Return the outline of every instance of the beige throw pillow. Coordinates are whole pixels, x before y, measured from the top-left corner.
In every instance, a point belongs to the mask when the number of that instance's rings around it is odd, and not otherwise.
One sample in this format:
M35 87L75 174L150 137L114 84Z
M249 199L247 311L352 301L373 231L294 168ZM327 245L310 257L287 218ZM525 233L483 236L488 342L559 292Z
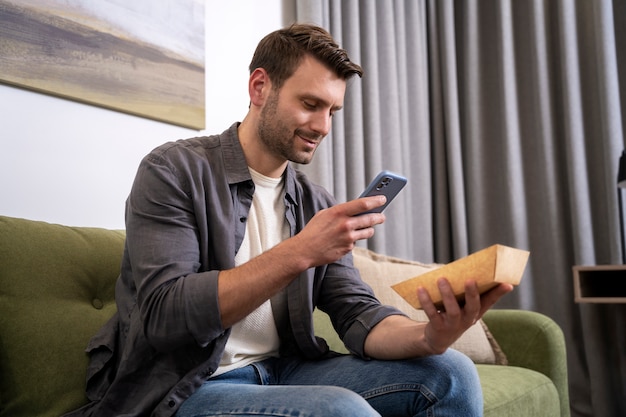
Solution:
M359 270L364 281L371 286L379 300L384 304L396 307L412 318L419 321L428 321L427 317L423 310L416 310L390 287L395 284L436 268L437 264L425 264L401 259L379 254L363 248L358 247L353 250L354 264ZM507 363L506 358L482 320L468 329L451 347L464 353L476 363L487 364L499 364L503 365Z

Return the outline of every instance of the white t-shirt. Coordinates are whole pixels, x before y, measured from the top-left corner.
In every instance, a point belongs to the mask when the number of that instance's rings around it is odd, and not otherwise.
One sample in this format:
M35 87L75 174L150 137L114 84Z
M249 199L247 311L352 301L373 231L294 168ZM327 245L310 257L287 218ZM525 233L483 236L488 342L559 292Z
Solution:
M282 178L270 178L250 169L255 188L244 237L241 247L235 257L235 265L238 266L259 255L289 237L289 226L285 219L284 185ZM216 376L227 372L273 356L278 356L280 342L275 319L272 309L271 301L268 300L242 320L233 326L218 369L212 376Z

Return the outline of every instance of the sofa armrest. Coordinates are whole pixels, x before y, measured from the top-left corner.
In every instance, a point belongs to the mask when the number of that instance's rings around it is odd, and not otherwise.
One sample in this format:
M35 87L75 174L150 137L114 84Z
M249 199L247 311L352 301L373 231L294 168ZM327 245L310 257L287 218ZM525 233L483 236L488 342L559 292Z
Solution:
M550 318L540 313L523 310L501 310L495 309L487 312L483 318L493 336L507 357L509 365L527 368L537 371L549 377L554 383L559 394L561 406L561 416L570 416L566 350L564 335L560 327Z

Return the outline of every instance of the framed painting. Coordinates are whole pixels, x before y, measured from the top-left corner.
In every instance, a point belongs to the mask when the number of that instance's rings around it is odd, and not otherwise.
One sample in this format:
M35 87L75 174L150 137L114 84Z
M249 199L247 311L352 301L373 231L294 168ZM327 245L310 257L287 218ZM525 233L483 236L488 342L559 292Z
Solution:
M205 128L204 27L204 0L196 0L0 0L0 82L198 130Z

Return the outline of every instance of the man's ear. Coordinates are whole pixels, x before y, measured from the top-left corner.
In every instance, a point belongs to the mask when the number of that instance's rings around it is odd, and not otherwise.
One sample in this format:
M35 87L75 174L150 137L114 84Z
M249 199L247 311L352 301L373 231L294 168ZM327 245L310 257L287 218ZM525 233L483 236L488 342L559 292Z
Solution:
M264 102L267 95L271 88L271 83L268 76L266 71L262 68L256 68L251 74L249 80L249 92L251 105L256 106L261 106Z

